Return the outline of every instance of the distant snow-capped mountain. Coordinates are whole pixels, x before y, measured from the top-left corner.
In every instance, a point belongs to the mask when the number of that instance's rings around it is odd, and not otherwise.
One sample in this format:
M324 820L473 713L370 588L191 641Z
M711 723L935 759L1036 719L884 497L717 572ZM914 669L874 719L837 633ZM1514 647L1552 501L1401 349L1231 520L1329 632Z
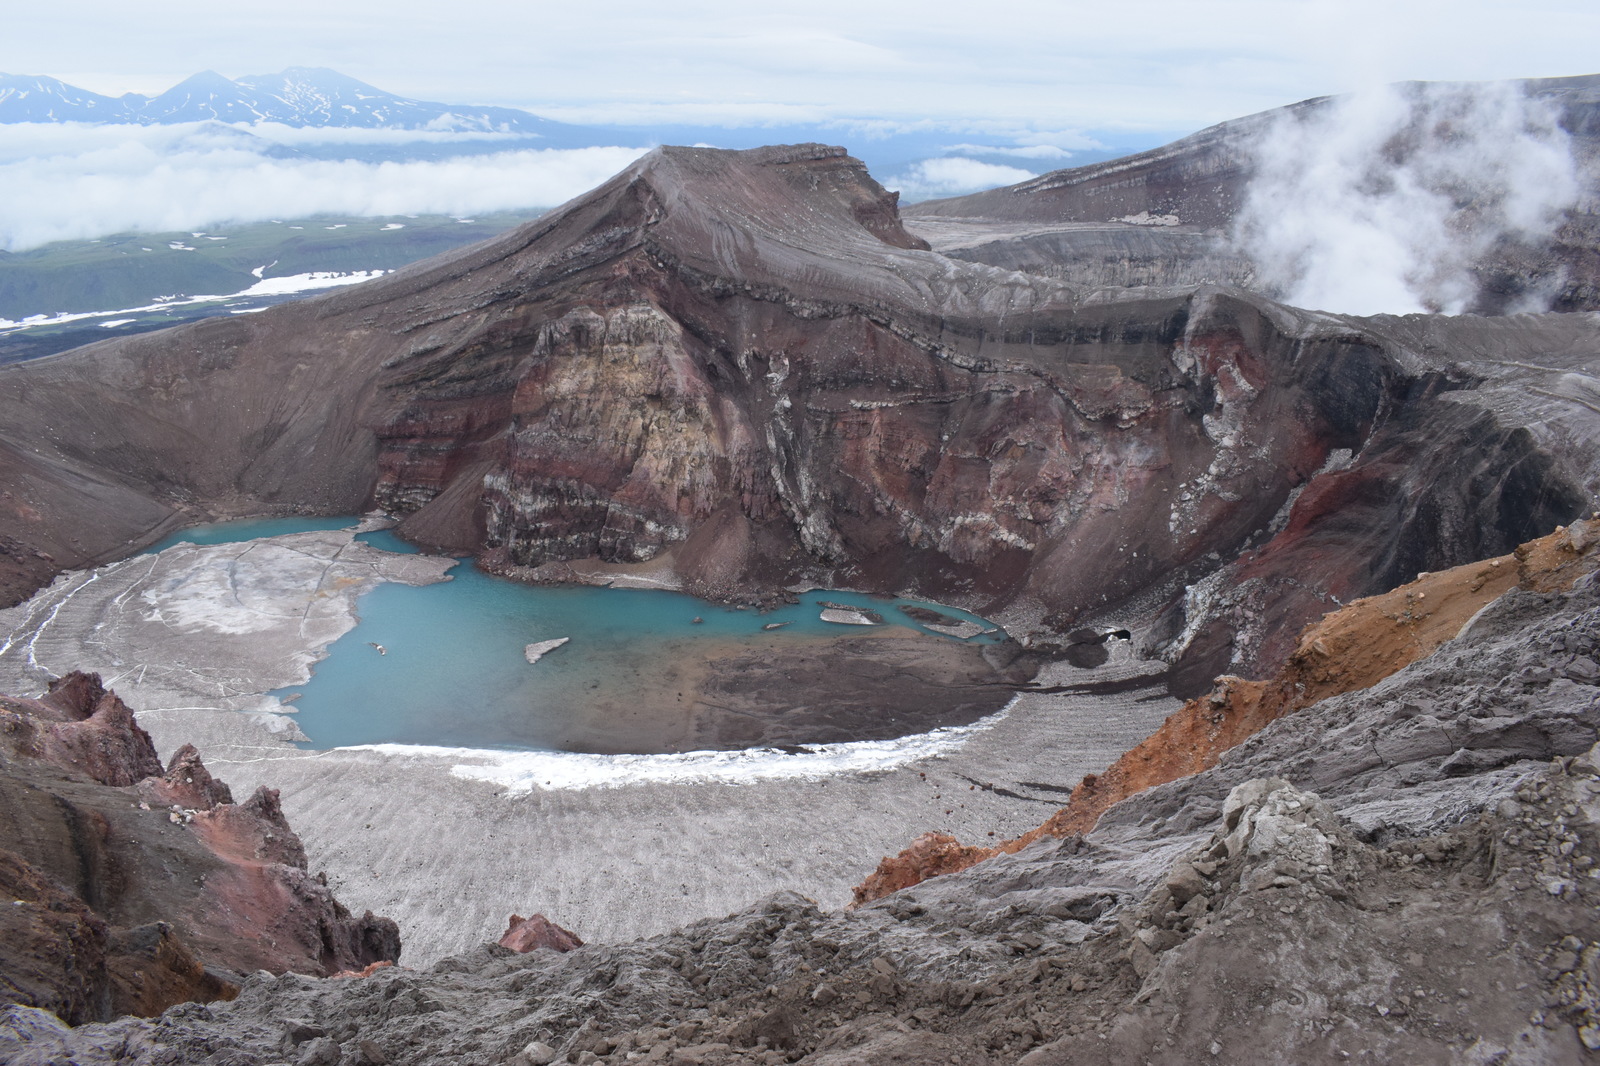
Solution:
M103 96L48 77L0 74L0 123L59 122L170 124L213 120L230 123L277 122L288 126L490 132L538 135L560 129L562 125L518 109L451 105L403 98L328 69L293 67L278 73L229 79L211 71L200 72L154 98L132 93L119 97Z
M0 123L77 121L105 123L137 121L130 116L148 99L133 93L121 98L105 96L72 86L53 78L42 76L0 74Z

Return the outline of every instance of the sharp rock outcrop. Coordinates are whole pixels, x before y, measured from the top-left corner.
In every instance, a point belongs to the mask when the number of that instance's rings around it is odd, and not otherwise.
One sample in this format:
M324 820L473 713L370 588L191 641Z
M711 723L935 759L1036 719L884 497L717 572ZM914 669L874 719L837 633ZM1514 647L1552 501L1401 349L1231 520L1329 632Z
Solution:
M389 919L350 915L330 893L323 878L309 874L301 842L283 818L276 793L263 787L241 804L207 771L194 748L185 745L164 770L129 708L94 675L74 673L57 680L39 700L0 696L0 880L14 903L0 911L7 935L0 941L0 1000L50 1010L73 1025L121 1014L157 1014L177 1002L231 999L243 975L260 969L327 974L399 957L398 929Z

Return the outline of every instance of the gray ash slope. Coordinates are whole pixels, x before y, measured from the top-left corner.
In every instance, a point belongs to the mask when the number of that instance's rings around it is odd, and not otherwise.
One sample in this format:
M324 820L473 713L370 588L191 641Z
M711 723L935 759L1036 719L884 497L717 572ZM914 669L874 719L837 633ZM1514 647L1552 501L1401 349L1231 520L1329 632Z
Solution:
M1155 1063L1320 1061L1581 1063L1600 1040L1600 750L1600 583L1590 574L1565 593L1510 592L1484 610L1455 641L1369 690L1333 698L1277 721L1206 772L1124 800L1087 837L1053 840L929 881L853 912L825 914L804 898L782 893L747 911L653 939L518 956L489 945L425 971L387 970L364 979L249 978L238 1001L68 1030L41 1012L12 1007L0 1023L0 1049L9 1063L484 1063L656 1061L717 1066L736 1063Z

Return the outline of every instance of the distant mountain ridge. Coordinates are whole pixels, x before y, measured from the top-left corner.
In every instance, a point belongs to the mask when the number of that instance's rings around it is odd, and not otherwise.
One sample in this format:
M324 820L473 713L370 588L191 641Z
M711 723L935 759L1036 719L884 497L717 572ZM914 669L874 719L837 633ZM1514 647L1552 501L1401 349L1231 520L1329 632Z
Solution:
M304 158L407 162L530 148L569 149L667 144L708 144L735 150L768 145L859 140L857 154L910 200L979 190L1032 172L1019 166L1019 147L1030 152L1026 159L1071 159L1079 165L1148 149L1162 142L1153 134L1128 135L1101 130L1087 146L1066 150L1021 131L987 133L914 124L896 131L877 129L867 135L847 122L723 125L652 121L636 124L580 125L549 119L519 108L463 105L417 100L390 93L330 69L294 66L277 73L228 78L207 69L156 95L105 96L45 75L0 74L0 125L30 123L139 127L225 123L235 127L271 123L293 128L411 131L461 134L454 138L353 138L273 144L274 134L262 131L263 143L240 147L265 154L289 153ZM957 176L925 172L924 163L940 158L956 160ZM499 135L492 149L482 139L489 134Z
M213 71L202 71L155 97L131 93L118 97L100 95L46 76L0 74L0 123L53 122L156 125L215 120L232 123L274 122L297 127L393 129L540 135L565 126L515 108L465 106L414 100L390 93L326 68L290 67L283 72L229 79Z

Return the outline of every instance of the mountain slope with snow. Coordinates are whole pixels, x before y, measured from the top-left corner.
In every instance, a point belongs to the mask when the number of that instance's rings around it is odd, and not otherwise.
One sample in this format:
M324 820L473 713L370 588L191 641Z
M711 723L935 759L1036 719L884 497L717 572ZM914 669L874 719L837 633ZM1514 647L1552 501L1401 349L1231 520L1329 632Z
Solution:
M338 72L322 68L292 67L275 74L250 75L231 80L209 69L195 75L153 98L131 93L119 98L104 96L43 76L0 74L0 123L41 122L133 123L147 125L208 121L255 123L270 122L296 127L395 129L545 135L565 130L564 125L512 108L463 106L414 100L389 93Z

